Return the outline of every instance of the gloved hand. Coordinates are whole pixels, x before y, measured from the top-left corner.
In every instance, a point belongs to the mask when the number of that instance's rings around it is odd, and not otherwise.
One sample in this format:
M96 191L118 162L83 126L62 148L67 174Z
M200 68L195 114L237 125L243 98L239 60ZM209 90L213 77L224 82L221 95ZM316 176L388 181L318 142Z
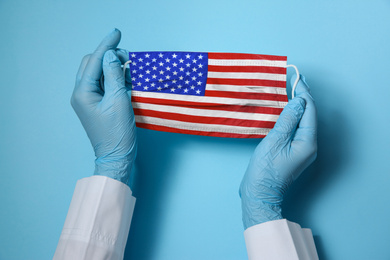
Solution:
M251 159L240 186L240 193L242 204L243 220L244 228L246 229L251 226L272 220L282 219L281 210L281 204L283 200L283 196L291 184L302 172L306 168L315 160L317 153L317 123L316 108L308 86L305 81L305 78L302 76L296 88L296 97L290 101L285 107L274 127L270 132L260 143L257 147ZM292 77L291 82L295 81L296 77Z
M129 177L136 155L136 140L135 119L131 103L130 93L130 89L126 88L121 63L116 54L115 49L120 41L121 35L120 31L116 29L103 39L103 40L93 53L84 57L82 61L77 75L75 88L71 99L71 103L83 126L90 140L94 150L96 158L95 163L95 175L100 175L107 176L127 184ZM104 77L104 83L105 91L103 91L100 85L100 79L103 71Z

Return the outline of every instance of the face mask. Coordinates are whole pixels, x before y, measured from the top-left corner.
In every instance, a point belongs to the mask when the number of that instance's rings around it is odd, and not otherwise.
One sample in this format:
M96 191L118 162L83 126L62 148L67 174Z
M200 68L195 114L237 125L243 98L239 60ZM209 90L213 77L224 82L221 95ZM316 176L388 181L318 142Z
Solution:
M129 61L124 64L124 72L127 67L130 71L132 87L132 101L137 127L160 131L220 137L247 138L264 138L273 127L288 100L286 89L286 68L291 66L295 69L298 76L293 88L293 93L299 78L299 73L295 65L287 65L287 56L258 55L254 54L219 53L181 52L134 52L129 54Z

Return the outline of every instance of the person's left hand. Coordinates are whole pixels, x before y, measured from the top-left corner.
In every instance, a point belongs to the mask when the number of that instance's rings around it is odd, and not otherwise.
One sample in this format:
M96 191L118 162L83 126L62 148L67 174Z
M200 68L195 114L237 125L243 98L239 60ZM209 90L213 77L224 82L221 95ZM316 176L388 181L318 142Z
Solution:
M83 126L90 140L94 150L96 158L95 163L95 175L100 175L107 176L127 184L130 172L135 160L137 147L136 137L135 120L130 97L131 90L125 86L125 81L120 62L116 54L115 49L119 43L121 36L120 31L116 29L105 37L93 54L84 57L77 74L75 88L71 99L71 103ZM104 84L105 90L103 91L100 85L100 80L103 71L104 77Z

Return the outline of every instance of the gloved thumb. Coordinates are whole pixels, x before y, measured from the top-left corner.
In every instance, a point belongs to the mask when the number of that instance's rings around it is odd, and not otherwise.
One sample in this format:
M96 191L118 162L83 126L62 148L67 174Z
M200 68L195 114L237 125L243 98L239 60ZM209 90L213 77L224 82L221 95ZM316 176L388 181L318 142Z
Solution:
M305 76L304 76L300 74L300 78L297 84L295 91L295 96L298 96L304 93L311 94L310 89L307 83L306 84L306 80ZM293 85L294 84L297 77L298 76L294 75L291 78L291 85Z
M125 88L125 81L122 68L121 67L121 63L114 50L109 50L104 54L103 63L104 85L105 91L105 95L111 95L115 93L124 88Z
M299 97L296 97L290 101L289 102L285 107L279 117L272 131L273 132L277 132L283 134L292 134L295 130L297 128L298 124L302 117L304 112L306 103L305 100Z

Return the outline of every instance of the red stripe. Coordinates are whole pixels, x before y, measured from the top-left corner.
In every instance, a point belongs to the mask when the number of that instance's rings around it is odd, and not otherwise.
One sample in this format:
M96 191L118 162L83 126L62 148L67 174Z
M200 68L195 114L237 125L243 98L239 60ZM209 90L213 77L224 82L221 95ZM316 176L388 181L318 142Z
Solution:
M205 96L212 97L218 97L235 98L246 99L263 100L280 101L287 102L288 100L287 95L285 94L261 93L245 92L218 91L214 90L207 90L206 88L205 95Z
M146 97L132 96L132 102L147 103L160 105L175 106L185 107L199 109L217 110L226 111L231 111L249 113L258 113L278 115L282 112L283 108L266 107L254 106L247 106L235 105L221 104L201 102L183 101L164 99L150 98Z
M154 125L151 124L139 123L137 121L136 126L138 127L152 130L168 132L174 133L189 134L196 135L209 136L220 137L241 138L264 138L265 136L266 135L246 134L222 133L220 132L207 132L190 130L186 130L169 127Z
M263 60L268 60L283 61L287 61L287 56L267 55L252 54L238 53L208 53L208 58L211 59L244 59Z
M208 65L208 71L213 72L256 72L263 73L282 74L286 74L286 68L277 67L257 66L224 66Z
M265 80L255 79L235 79L215 78L207 78L207 84L214 84L229 85L233 85L254 86L261 86L278 87L285 88L286 86L286 81Z
M225 125L246 127L263 128L273 128L276 122L253 120L248 120L225 118L215 117L197 116L180 114L176 113L155 111L154 110L138 109L134 109L134 114L141 116L148 116L152 117L178 121L182 122L186 122L202 124L210 124Z

